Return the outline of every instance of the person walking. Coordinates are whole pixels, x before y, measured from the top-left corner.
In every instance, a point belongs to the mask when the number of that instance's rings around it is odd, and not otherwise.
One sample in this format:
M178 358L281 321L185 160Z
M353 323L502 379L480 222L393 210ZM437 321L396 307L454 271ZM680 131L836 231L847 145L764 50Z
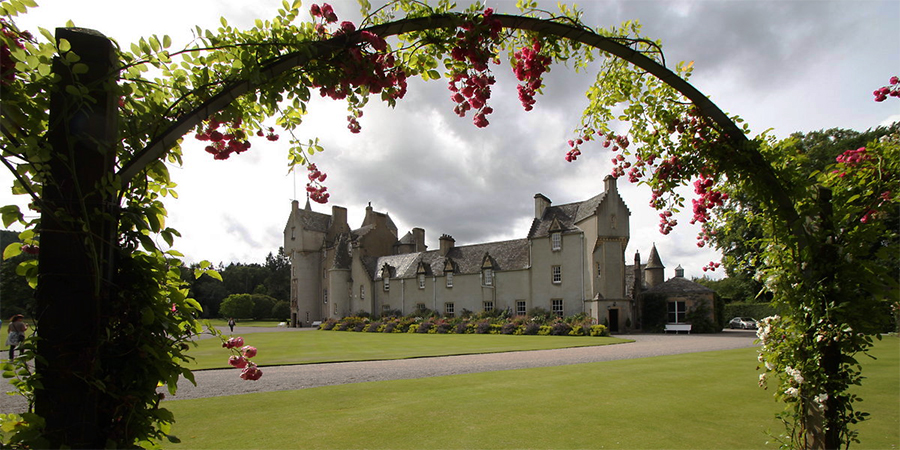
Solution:
M234 328L235 324L235 320L233 318L229 318L228 325L229 326L232 333L233 333Z
M24 321L24 316L20 314L16 314L10 318L10 322L8 325L8 337L6 343L9 347L9 359L11 362L14 358L15 347L20 344L25 338L25 332L27 329L27 325Z

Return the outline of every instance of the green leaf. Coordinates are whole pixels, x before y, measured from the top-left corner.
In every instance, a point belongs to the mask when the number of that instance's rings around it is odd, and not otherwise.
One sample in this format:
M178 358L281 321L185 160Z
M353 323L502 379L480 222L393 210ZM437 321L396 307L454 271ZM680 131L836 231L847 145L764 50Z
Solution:
M22 245L20 242L13 242L6 247L3 252L3 261L17 256L22 253L21 249Z
M60 52L68 52L71 50L71 46L70 42L66 39L59 39L58 46L59 53Z

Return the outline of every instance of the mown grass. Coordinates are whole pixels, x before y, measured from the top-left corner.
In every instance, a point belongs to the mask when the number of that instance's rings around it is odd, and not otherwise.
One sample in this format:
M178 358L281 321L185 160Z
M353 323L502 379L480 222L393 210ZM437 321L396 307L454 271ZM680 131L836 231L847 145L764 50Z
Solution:
M732 350L555 367L333 386L295 391L252 394L194 400L169 400L163 405L175 413L177 421L172 431L183 440L183 444L167 444L164 448L392 448L566 449L571 448L700 449L778 448L778 444L768 433L781 434L782 426L773 416L782 409L769 391L757 388L755 349ZM853 448L876 449L897 448L900 440L900 343L894 336L878 343L871 353L879 359L862 358L867 379L857 392L864 400L858 407L872 414L872 419L859 425L862 444Z
M622 343L629 340L609 337L573 336L525 336L473 334L366 333L362 332L309 330L303 331L249 333L242 334L246 345L257 347L260 353L252 360L260 366L273 365L286 365L350 361L401 359L419 357L534 350L603 345ZM219 339L203 339L198 342L198 347L191 349L189 354L196 359L189 367L193 369L227 368L228 353L223 350Z

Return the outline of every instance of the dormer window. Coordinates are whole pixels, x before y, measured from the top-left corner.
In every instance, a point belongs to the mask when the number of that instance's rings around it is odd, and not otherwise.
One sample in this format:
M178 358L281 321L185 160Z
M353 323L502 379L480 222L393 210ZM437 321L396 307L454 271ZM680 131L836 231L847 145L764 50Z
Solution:
M489 254L485 254L482 264L482 286L493 286L494 275L493 264L492 260Z
M486 268L482 270L483 281L483 285L486 286L493 286L493 269L490 268Z
M561 236L561 232L554 232L552 233L551 234L551 247L552 251L557 251L561 250L562 243Z
M385 264L382 268L381 274L383 281L383 291L388 292L390 288L390 283L391 269L389 265Z
M451 259L447 258L444 264L443 272L444 272L446 279L446 288L453 288L453 282L454 268L453 263Z
M418 283L419 289L424 289L425 287L425 278L426 278L424 274L419 274L418 277Z

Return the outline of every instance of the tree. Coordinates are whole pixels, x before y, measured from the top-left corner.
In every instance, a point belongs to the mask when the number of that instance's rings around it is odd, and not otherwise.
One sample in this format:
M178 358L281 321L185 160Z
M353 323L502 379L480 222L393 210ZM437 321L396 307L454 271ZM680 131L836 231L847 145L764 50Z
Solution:
M276 303L276 300L270 296L262 294L253 294L251 297L253 302L252 317L258 320L273 318L271 314Z
M158 404L157 384L163 382L174 393L179 375L192 379L185 365L191 336L199 330L199 303L190 298L180 276L180 252L159 249L153 235L172 245L179 233L166 226L162 199L175 193L163 161L180 162L180 140L191 130L216 160L250 150L252 135L279 140L269 118L289 134L303 119L312 90L349 104L348 129L359 133L361 112L372 94L392 105L404 97L409 76L440 80L442 63L460 117L471 112L474 125L487 127L492 76L489 63L505 52L520 83L519 94L525 109L531 109L550 63L566 63L580 69L599 58L599 76L587 94L588 105L565 158L574 162L594 139L618 153L614 175L650 185L653 204L662 210L662 232L674 226L670 211L684 205L675 188L695 180L695 220L708 222L712 208L722 205L724 189L744 192L773 226L772 245L765 247L767 283L793 314L788 324L801 337L793 348L803 353L775 349L810 381L804 389L795 417L797 442L832 448L849 441L853 398L826 398L824 418L808 413L808 402L824 389L842 395L857 373L842 362L871 343L868 335L815 343L810 323L841 334L882 299L888 281L868 263L860 274L836 256L858 257L863 246L872 249L883 230L877 215L857 210L878 205L870 195L888 192L883 201L895 206L897 188L870 163L898 161L890 145L873 146L866 167L846 180L829 177L795 184L780 145L762 137L749 142L743 129L686 81L693 69L690 64L667 70L659 43L642 37L636 21L606 31L581 25L578 12L563 5L558 15L549 16L530 1L519 2L523 16L498 15L477 5L460 14L444 1L436 7L398 0L368 16L358 31L355 24L339 21L330 5L312 5L313 23L297 23L300 2L286 3L276 18L242 31L223 23L215 32L198 30L198 42L175 52L168 37L150 36L126 50L114 49L107 39L74 29L62 29L42 42L16 27L12 16L25 11L32 0L7 0L0 4L5 19L0 36L1 64L3 162L16 177L14 191L31 196L42 218L28 222L16 207L3 207L4 225L17 221L41 232L38 299L41 341L17 363L33 357L42 380L30 378L22 385L24 394L35 396L35 414L12 418L13 436L31 446L82 447L151 445L168 437L172 416ZM304 143L291 139L291 167L306 166L310 199L326 202L325 174L307 159L322 148L315 139ZM66 316L82 318L92 332L73 337L56 325ZM609 122L618 119L631 126L627 133L614 133ZM859 217L870 227L835 221ZM75 117L93 126L72 130ZM211 270L209 263L202 263L196 277ZM399 34L394 46L383 38Z
M254 301L251 294L232 294L225 298L222 302L219 310L222 317L241 319L252 319L254 316Z

